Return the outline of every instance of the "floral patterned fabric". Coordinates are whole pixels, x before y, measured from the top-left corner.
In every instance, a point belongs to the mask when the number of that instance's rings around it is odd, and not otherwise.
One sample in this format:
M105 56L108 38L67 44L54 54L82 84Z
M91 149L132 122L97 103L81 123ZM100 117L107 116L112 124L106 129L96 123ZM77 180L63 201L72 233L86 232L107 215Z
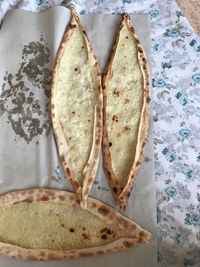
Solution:
M161 1L157 0L110 0L86 1L76 0L72 1L40 0L33 1L29 0L14 1L0 0L0 21L8 9L15 8L21 8L32 11L42 11L53 5L61 5L68 6L73 3L81 14L97 12L106 13L121 13L125 12L134 13L149 13L151 20L152 52L151 65L152 63L152 79L154 138L155 172L157 199L158 237L159 242L158 251L158 267L195 267L200 266L200 129L200 38L195 34L184 15L177 6L174 0L165 0Z

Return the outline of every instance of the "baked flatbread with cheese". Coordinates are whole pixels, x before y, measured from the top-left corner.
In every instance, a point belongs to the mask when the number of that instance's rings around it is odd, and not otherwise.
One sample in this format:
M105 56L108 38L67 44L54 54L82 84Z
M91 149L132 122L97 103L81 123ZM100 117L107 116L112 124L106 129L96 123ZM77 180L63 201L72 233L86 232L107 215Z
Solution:
M149 233L136 224L120 214L109 206L92 198L88 198L88 204L86 209L80 208L80 198L75 194L60 190L46 189L33 189L13 192L0 196L0 254L2 255L33 260L65 259L102 254L106 252L112 252L134 246L140 243L147 243L150 237Z
M65 172L76 192L80 198L82 207L86 207L86 201L95 177L98 164L102 137L102 112L103 100L101 84L101 79L99 67L97 60L93 52L88 39L84 30L80 24L79 19L74 10L72 10L72 15L70 23L61 43L56 60L53 76L53 81L51 103L51 108L52 120L55 137L57 142L58 150Z
M145 53L136 35L132 25L130 17L124 13L115 44L112 49L112 53L103 78L104 111L103 142L103 149L104 167L114 192L120 204L121 209L125 209L128 199L131 190L144 155L144 147L147 139L149 118L149 105L150 99L149 76L149 72Z

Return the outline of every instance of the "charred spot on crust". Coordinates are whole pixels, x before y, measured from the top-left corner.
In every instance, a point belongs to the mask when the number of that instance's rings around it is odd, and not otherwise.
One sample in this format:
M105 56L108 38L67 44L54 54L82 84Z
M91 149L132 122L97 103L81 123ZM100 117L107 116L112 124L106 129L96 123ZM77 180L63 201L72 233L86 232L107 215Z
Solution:
M26 258L29 260L35 260L37 258L34 256L30 255Z
M112 147L112 142L109 142L109 147Z
M77 66L74 70L75 71L79 70L78 69Z
M148 96L146 100L148 104L151 100L152 99Z
M32 198L29 198L25 199L21 201L17 201L12 204L15 205L21 203L32 203L33 201L33 199Z
M104 149L107 148L107 145L104 141L103 146Z
M69 168L67 168L65 169L68 176L71 176L71 172Z
M48 191L48 195L51 196L55 197L55 192L51 191Z
M126 39L128 39L128 36L126 36Z
M69 28L73 29L74 27L75 29L77 25L73 24L71 24L70 23Z
M64 199L64 196L60 195L59 198L61 201L64 201L65 197Z
M131 229L134 230L136 229L136 227L133 223L133 225L131 225Z
M77 188L79 187L79 185L78 181L74 181L72 182L74 187Z
M107 69L104 73L105 77L106 76L108 75L108 71Z
M97 107L97 113L100 113L101 109L99 105Z
M117 42L116 43L116 39L113 44L113 47L115 47Z
M83 238L86 240L90 240L90 239L89 235L88 235L84 233L82 233Z
M74 228L70 228L69 231L70 232L72 233L75 232Z
M138 38L136 36L135 40L137 44L140 44L140 42Z
M123 244L125 247L131 247L132 245L130 242L126 241L124 241Z
M96 205L93 201L92 203L92 207L95 208L96 208Z
M81 252L78 254L82 257L86 257L94 255L92 252Z
M131 32L133 32L135 35L135 31L133 27L130 28ZM136 37L135 40L137 41Z
M127 13L123 13L122 16L122 18L129 18L129 15Z
M100 250L95 253L98 254L101 255L99 254L104 254L104 252Z
M88 179L88 183L91 184L93 181L93 177L91 177Z
M144 238L145 234L145 233L141 231L139 234L140 238Z
M100 121L98 121L96 126L99 128L101 125Z
M76 195L70 195L69 198L71 201L74 201L76 197Z
M97 211L101 214L105 216L109 214L110 213L109 209L108 209L104 206L100 206Z
M106 233L109 235L111 235L111 233L112 233L110 229L107 229Z
M126 126L124 128L125 131L130 131L132 129L130 127Z
M119 28L119 31L121 31L124 25L122 23ZM122 15L122 17L123 17L123 16Z
M119 121L117 116L115 115L113 115L112 120L114 122L118 122Z
M141 47L138 47L138 52L141 53L143 52Z
M118 190L117 187L113 187L114 194L115 192L116 194Z
M78 204L80 204L80 199L76 199L75 202Z
M106 226L105 228L101 229L100 232L101 233L108 231L107 230Z
M100 144L100 139L98 139L95 141L96 145Z
M64 227L64 224L61 224L61 227Z
M136 167L140 165L140 161L137 161L136 166Z
M125 221L123 221L123 227L126 229L130 228L129 227L128 223Z
M46 195L43 196L39 199L42 201L48 201L49 199L50 198Z
M116 96L119 97L120 95L120 91L115 90L113 93L115 97Z
M111 176L111 172L109 171L107 171L107 174L110 178Z
M143 149L147 140L143 142L142 147Z
M61 161L64 162L65 160L65 158L63 154L61 157Z
M103 234L102 236L101 234L101 238L105 240L106 238L107 240L107 235Z

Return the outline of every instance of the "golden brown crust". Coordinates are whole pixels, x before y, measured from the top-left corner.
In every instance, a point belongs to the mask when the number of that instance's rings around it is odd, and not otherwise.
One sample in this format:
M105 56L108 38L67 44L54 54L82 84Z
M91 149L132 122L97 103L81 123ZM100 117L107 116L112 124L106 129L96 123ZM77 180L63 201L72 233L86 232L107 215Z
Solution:
M107 175L110 182L115 195L120 205L121 210L125 210L127 202L139 169L144 157L144 147L147 140L148 132L149 119L150 107L150 92L149 71L146 56L144 50L141 45L136 34L134 29L129 15L125 13L122 16L122 21L117 35L116 40L113 46L111 56L105 71L102 82L103 94L104 107L103 108L103 151L104 167ZM138 134L138 138L135 157L127 182L126 186L124 188L120 188L118 180L113 171L112 166L111 156L109 146L109 142L106 121L107 88L107 86L111 73L111 68L118 44L121 29L123 28L126 23L136 41L138 50L138 59L142 73L144 86L143 87L143 105L141 113L139 129Z
M41 250L33 249L26 249L13 245L5 244L0 242L0 254L4 256L12 257L17 258L28 260L52 260L69 259L83 257L94 256L102 254L109 252L115 252L137 245L138 241L137 239L135 240L127 238L121 238L120 240L115 241L111 244L108 244L103 247L96 247L76 250L64 251L55 250L39 249Z
M106 252L113 252L121 250L126 248L131 247L139 243L148 243L150 238L150 234L139 226L127 218L123 216L115 210L109 206L99 201L89 197L88 202L87 211L91 212L100 218L104 220L109 224L116 224L120 229L124 230L130 234L130 238L121 238L113 242L103 246L99 247L94 247L83 249L62 250L40 249L28 249L13 245L0 242L0 254L3 255L18 258L33 260L65 259L75 258L83 256L92 256L105 253ZM79 197L75 194L64 191L51 189L32 189L28 190L18 191L13 192L0 196L0 207L7 206L16 205L20 203L44 202L53 203L65 203L70 206L75 207L79 206Z
M100 151L101 147L102 134L103 128L102 130L103 104L103 99L101 83L101 79L98 61L93 52L85 31L81 25L77 14L75 9L71 9L72 11L72 15L70 23L65 33L58 52L53 73L52 87L51 102L51 114L54 133L57 144L58 150L60 157L64 170L72 185L75 191L79 197L81 201L81 206L86 209L87 203L87 197L91 189L95 176L99 160ZM90 56L91 64L95 69L96 74L96 78L98 82L98 99L96 104L94 108L94 113L95 121L94 119L93 138L92 145L89 159L87 163L83 172L83 183L81 184L73 172L72 162L71 164L70 159L70 152L68 148L59 118L58 114L55 107L55 98L57 87L57 76L59 68L60 61L65 50L65 46L73 32L76 27L80 28L84 38L87 49L87 51Z

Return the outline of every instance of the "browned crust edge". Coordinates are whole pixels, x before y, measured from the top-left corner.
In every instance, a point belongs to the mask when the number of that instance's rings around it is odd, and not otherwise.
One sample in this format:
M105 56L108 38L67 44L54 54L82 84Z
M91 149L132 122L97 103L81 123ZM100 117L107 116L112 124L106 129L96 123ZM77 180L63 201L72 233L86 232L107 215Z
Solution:
M89 197L88 202L87 210L105 221L109 224L116 224L120 228L124 230L130 234L130 238L121 238L109 244L99 247L94 247L82 249L65 250L33 249L27 249L17 246L0 242L0 254L6 256L24 259L35 260L65 259L76 258L83 256L92 256L109 252L115 252L126 248L131 247L139 243L148 243L151 236L150 233L143 229L138 225L129 219L125 217L109 206L93 198ZM64 191L51 189L28 189L30 190L17 191L8 193L0 196L0 207L4 206L8 206L15 205L21 203L45 202L52 203L60 203L75 207L79 207L79 197L75 194Z
M122 21L117 35L116 40L113 46L110 59L107 66L104 74L102 83L103 93L104 106L103 111L103 151L104 167L107 175L110 182L115 195L120 205L121 211L125 210L129 197L139 169L143 160L144 156L144 148L147 141L149 123L150 107L150 79L149 70L146 57L145 52L136 34L132 24L131 19L129 15L125 13L122 16ZM138 59L142 73L144 86L143 89L143 105L141 113L140 122L138 133L138 138L135 157L128 179L127 183L125 187L121 189L119 185L118 180L113 171L112 166L111 153L110 155L109 142L106 121L106 112L107 94L106 89L111 72L111 68L118 44L119 39L121 30L126 23L136 41L138 50Z
M101 78L99 66L96 56L94 54L85 31L81 25L76 11L72 8L71 10L72 14L71 20L69 25L64 35L57 54L56 59L55 66L53 72L52 86L51 97L51 115L53 128L58 150L59 155L65 172L71 183L76 193L79 197L81 201L81 206L86 209L87 203L87 197L90 191L95 178L95 176L98 165L100 153L103 128L102 130L103 106L103 97L101 83ZM88 53L88 58L91 62L91 66L95 68L96 75L96 79L98 84L98 95L95 107L94 108L94 113L93 140L90 154L89 159L87 163L83 172L83 183L81 184L75 176L73 170L74 169L70 160L70 152L68 148L62 128L62 126L59 120L59 116L56 110L54 98L55 98L57 87L57 76L61 59L65 50L65 46L73 32L76 27L80 27L83 35Z

